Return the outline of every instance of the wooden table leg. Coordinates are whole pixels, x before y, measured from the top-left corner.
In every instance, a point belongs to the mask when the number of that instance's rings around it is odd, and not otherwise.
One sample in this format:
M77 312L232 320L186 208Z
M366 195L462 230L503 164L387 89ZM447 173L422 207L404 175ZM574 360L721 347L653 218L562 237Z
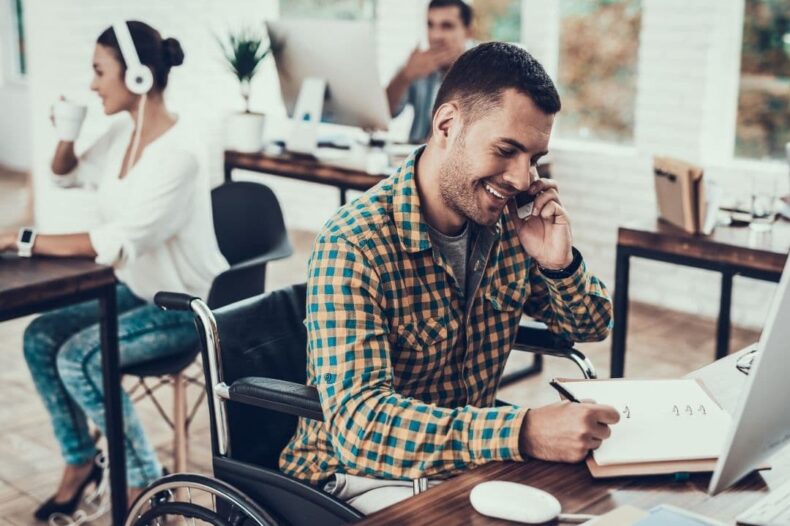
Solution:
M721 359L729 353L730 328L731 300L732 292L733 274L728 272L723 272L721 284L720 307L717 323L716 350L716 360Z
M118 338L118 326L115 284L106 286L100 298L101 324L101 349L103 377L106 435L108 447L108 457L110 469L111 513L113 525L122 525L126 516L127 504L123 419L121 403Z
M628 296L630 255L618 245L616 255L615 285L614 298L614 324L612 336L611 358L610 377L615 378L621 378L624 374L628 313Z

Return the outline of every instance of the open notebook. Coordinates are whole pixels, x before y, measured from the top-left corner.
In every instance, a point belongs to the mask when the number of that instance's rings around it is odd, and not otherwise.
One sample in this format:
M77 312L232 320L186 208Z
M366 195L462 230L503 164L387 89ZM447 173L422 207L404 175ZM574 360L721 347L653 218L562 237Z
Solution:
M712 471L716 458L721 454L732 419L711 397L698 380L687 379L667 380L554 380L578 400L592 400L615 407L620 411L621 421L611 427L612 434L592 455L593 462L588 464L594 476L616 476L628 474L672 473L678 471Z

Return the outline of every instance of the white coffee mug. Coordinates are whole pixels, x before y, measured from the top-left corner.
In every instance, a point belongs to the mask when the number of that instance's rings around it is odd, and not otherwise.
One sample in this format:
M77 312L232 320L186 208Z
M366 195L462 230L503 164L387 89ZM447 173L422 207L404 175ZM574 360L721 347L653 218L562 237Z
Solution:
M62 141L75 141L78 136L87 111L87 107L65 100L59 100L54 105L53 111L54 115L55 126L58 138Z

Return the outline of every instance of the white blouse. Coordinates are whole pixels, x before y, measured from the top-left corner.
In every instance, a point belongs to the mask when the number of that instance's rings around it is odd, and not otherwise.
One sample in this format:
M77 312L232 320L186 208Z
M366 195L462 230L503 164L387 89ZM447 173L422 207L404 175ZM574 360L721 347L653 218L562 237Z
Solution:
M119 178L122 163L132 136L133 126L130 119L116 122L80 157L77 167L66 176L54 176L58 186L83 186L96 188L101 224L89 231L90 241L97 255L95 262L113 266L117 278L128 286L135 295L147 301L152 301L154 294L162 290L187 293L206 299L213 278L229 266L219 250L214 231L208 178L190 147L185 126L180 120L160 137L145 147L138 161L123 179Z

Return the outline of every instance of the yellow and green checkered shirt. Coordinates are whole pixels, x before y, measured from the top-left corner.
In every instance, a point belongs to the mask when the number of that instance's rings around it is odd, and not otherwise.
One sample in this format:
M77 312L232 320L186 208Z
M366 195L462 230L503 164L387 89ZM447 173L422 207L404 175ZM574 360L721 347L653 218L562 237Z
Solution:
M523 312L547 324L551 330L575 341L600 340L609 333L612 306L604 285L581 265L571 277L553 280L543 276L521 245L507 213L495 227L474 226L469 264L477 274L470 297L465 301L446 261L430 242L415 183L415 161L421 150L416 150L396 173L338 211L319 232L309 264L307 295L307 382L318 389L325 422L300 419L296 433L280 457L281 471L317 485L338 472L381 478L406 479L449 476L469 467L497 460L520 460L519 432L526 409L513 406L493 408L498 384Z

